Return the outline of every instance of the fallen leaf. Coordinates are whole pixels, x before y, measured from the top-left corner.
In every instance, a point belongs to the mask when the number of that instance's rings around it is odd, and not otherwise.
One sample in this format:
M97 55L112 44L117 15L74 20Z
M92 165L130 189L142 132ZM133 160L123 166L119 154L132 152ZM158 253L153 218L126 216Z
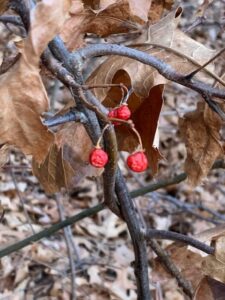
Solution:
M55 0L45 0L37 4L37 5L31 13L31 23L28 37L20 48L21 56L18 62L6 73L0 77L1 110L0 115L1 124L0 133L0 144L12 145L18 148L26 154L32 155L39 164L44 160L53 141L54 137L41 122L40 117L42 113L48 110L48 98L39 73L39 62L40 56L50 40L53 38L60 29L64 21L66 11L69 9L70 1L66 0L57 1Z
M205 103L199 102L196 110L188 113L184 115L184 118L180 118L179 122L179 126L181 134L186 146L187 152L187 157L185 163L185 171L187 172L189 181L194 186L200 183L203 178L206 177L213 164L217 158L222 157L223 151L220 140L220 136L219 132L221 125L221 120L218 115L211 110Z

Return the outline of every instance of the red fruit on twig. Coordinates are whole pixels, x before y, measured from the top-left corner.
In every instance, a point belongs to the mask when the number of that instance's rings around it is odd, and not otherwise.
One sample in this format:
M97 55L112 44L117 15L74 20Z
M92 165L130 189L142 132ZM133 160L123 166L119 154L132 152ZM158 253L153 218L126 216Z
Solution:
M111 118L117 118L117 111L118 110L114 109L110 111L109 110L108 117Z
M139 152L134 152L134 153L128 156L127 160L127 164L130 169L135 172L142 172L146 170L148 166L148 161L146 156L144 152L142 151L137 151Z
M105 151L100 148L94 148L91 152L89 157L89 161L91 165L97 168L101 168L105 166L107 164L108 160L108 155Z
M128 120L130 118L131 114L131 112L127 105L122 105L116 109L117 118L120 119L124 120Z
M126 104L125 104L121 105L121 106L110 111L109 110L108 117L111 118L115 118L123 120L127 120L129 119L131 115L131 111L130 110ZM113 121L115 122L113 122L114 125L118 125L121 123Z

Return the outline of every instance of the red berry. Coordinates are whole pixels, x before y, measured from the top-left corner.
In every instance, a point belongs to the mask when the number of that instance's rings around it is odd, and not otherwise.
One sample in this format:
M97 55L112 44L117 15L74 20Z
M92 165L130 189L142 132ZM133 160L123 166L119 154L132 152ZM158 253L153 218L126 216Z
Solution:
M97 168L101 168L105 166L107 164L108 160L108 154L103 150L98 148L94 148L91 152L89 157L89 161L91 165Z
M116 118L117 116L117 110L116 109L112 109L114 110L109 111L108 116L110 118Z
M116 114L118 119L127 120L130 118L131 114L131 112L127 105L122 105L116 109Z
M146 170L148 166L148 161L146 156L144 152L142 151L138 151L128 156L127 160L127 164L130 169L135 172L142 172Z
M108 116L110 118L117 118L117 109L112 109L114 110L109 111ZM118 122L113 121L112 124L116 125L120 125L120 123Z

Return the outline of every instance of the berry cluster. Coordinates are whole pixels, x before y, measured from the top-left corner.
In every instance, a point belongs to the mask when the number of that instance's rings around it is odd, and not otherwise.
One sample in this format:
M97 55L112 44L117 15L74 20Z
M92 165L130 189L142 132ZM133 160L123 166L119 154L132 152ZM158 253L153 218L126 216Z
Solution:
M141 150L136 151L128 156L127 160L127 164L130 169L135 172L142 172L146 170L148 166L148 160L141 145ZM107 164L108 160L108 154L99 146L100 142L101 141L99 140L95 148L91 151L89 159L90 164L95 167L97 168L101 168L105 166ZM113 120L111 120L114 125L119 125L120 123L119 121L128 121L131 115L131 112L127 105L128 104L122 104L122 105L116 108L115 108L108 113L108 117ZM140 137L136 130L133 129L138 136L139 140L141 138ZM104 131L104 129L102 134L103 136ZM117 119L115 120L112 119Z

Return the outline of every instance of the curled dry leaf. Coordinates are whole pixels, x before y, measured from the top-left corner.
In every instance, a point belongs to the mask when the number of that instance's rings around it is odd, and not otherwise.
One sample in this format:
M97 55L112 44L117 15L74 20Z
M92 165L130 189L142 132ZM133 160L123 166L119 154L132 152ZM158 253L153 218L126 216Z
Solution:
M186 146L187 152L187 157L185 163L185 171L187 172L189 181L192 185L196 185L200 183L203 178L207 176L208 173L216 159L223 155L223 150L220 141L220 137L219 132L221 125L221 121L218 115L211 110L208 106L201 102L199 102L196 110L192 112L187 113L184 117L179 120L179 126L182 138L183 138Z
M224 299L225 291L225 285L222 283L207 276L205 276L201 281L199 284L199 285L196 290L194 297L194 300L222 300Z
M37 4L31 15L31 25L29 34L20 50L21 54L20 58L14 66L6 73L0 77L0 85L1 105L0 118L1 122L0 135L0 144L12 145L17 147L26 154L32 155L38 163L41 163L45 158L54 138L52 133L49 132L46 127L42 125L40 118L41 114L48 109L48 98L39 73L39 62L40 56L50 40L52 39L59 30L64 21L66 11L69 7L70 1L66 0L57 1L55 0L45 0Z
M126 40L130 38L135 38L140 35L143 29L142 25L149 20L157 21L161 16L165 6L168 7L164 0L151 1L149 0L110 0L88 1L74 0L70 10L70 17L66 22L61 33L61 36L67 46L70 50L80 48L84 43L84 37L85 33L92 33L102 37L106 37L115 34L111 38L114 39L116 34L123 33L129 33L126 36Z
M129 0L126 2L128 2L130 10L131 15L135 15L141 19L145 21L149 20L148 19L148 13L151 6L151 0L139 0L138 2L135 0ZM122 1L118 0L100 0L99 7L100 5L100 9L104 9L110 5L119 3L120 2Z
M132 111L132 118L138 131L139 131L144 144L153 174L157 171L158 160L162 157L159 152L153 145L153 143L157 128L159 116L163 102L163 85L168 81L163 77L153 68L126 57L115 56L111 56L94 71L86 83L95 85L115 83L124 83L125 85L134 89L134 93L130 98L128 103ZM151 54L169 63L176 69L185 74L191 71L195 68L194 64L183 55L189 56L193 60L200 62L205 62L215 53L202 45L188 37L176 29L182 12L180 7L176 11L172 12L155 24L148 27L141 37L137 39L136 43L151 43L155 45L162 45L152 48L149 44L135 47L140 50ZM95 88L94 92L97 98L107 106L112 107L119 104L121 100L121 95L118 89L113 88L107 89ZM118 141L120 150L131 151L138 145L138 140L123 126L116 128ZM180 55L176 54L173 50L177 50L180 49Z
M55 142L51 147L49 152L44 162L40 165L33 159L33 172L47 193L51 194L60 191L61 188L66 188L68 189L77 184L80 180L86 176L97 176L102 173L102 169L96 169L89 164L89 155L93 146L91 141L83 125L73 122L67 123L58 127L58 131L55 135ZM65 114L73 105L72 103L68 103L68 105L60 112L57 114Z

